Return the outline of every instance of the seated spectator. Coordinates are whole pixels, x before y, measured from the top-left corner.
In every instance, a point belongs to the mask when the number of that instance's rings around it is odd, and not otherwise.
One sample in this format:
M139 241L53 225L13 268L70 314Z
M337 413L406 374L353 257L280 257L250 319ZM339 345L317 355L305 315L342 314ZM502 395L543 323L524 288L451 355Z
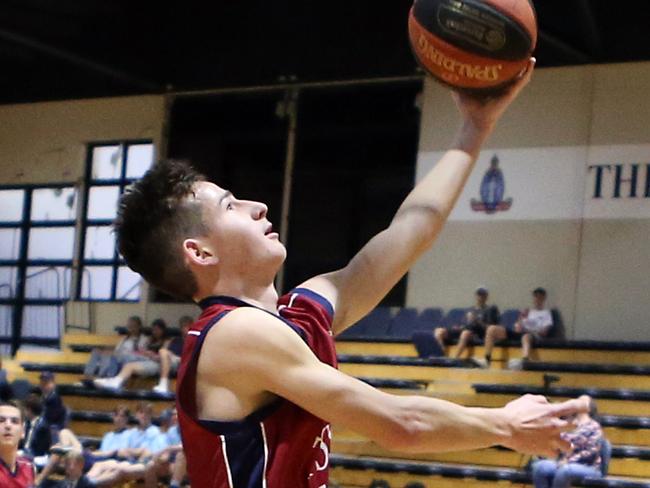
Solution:
M92 453L96 458L111 458L115 456L119 450L129 447L129 438L132 432L128 427L128 423L130 414L128 407L124 405L118 405L114 410L112 415L114 430L106 433L102 438L100 445L99 450Z
M64 459L65 467L65 478L62 480L46 480L40 484L40 488L93 488L97 486L96 484L90 481L84 473L85 459L81 451L75 450L71 450L66 454Z
M578 414L576 418L577 426L574 431L564 434L564 439L572 443L572 449L570 453L561 455L555 460L540 460L533 464L533 481L535 488L569 488L573 482L578 482L588 477L595 478L602 477L601 465L602 461L600 453L603 440L603 431L597 420L597 408L593 399L585 395L580 398L586 398L590 404L590 412Z
M53 443L50 427L43 416L43 408L41 398L36 394L31 394L24 403L25 423L24 429L25 435L22 442L24 454L32 458L43 456L48 456L50 447Z
M66 454L73 450L82 451L82 444L71 430L67 429L63 429L56 432L56 436L52 437L53 441L57 441L49 449L48 454L35 459L35 465L43 467L36 479L35 484L39 486L47 481L49 476L56 469L60 467L64 467L65 459Z
M142 331L142 320L137 316L132 316L127 321L127 328L128 334L114 348L106 347L99 347L93 348L90 359L86 365L84 372L84 380L91 381L96 377L111 377L116 375L119 371L121 364L133 353L144 351L149 339Z
M43 415L49 426L60 430L64 428L67 421L67 410L61 398L57 392L54 373L47 371L43 371L39 377L40 381L39 385L43 398Z
M24 434L23 425L24 418L21 409L15 404L11 402L0 403L0 487L7 488L32 488L34 485L34 468L31 462L27 459L18 456L18 448L20 441Z
M94 380L93 383L96 387L112 389L121 389L124 384L132 375L137 374L143 376L152 376L160 373L160 359L159 350L166 344L167 326L165 322L161 319L157 319L152 322L151 338L144 351L135 352L121 357L122 366L117 376L109 378L99 378Z
M162 449L155 453L150 461L147 462L145 476L145 487L150 488L158 487L158 479L171 477L170 488L179 488L186 475L186 465L181 440L176 409L172 408L165 411L161 417L161 441L160 446Z
M176 372L179 364L182 353L185 338L193 322L192 317L184 316L179 321L179 326L181 335L170 340L168 344L159 350L160 362L160 378L159 383L152 389L158 393L169 393L169 382L170 374Z
M522 310L519 318L514 326L514 330L508 329L499 325L493 325L488 328L485 341L485 361L484 365L489 366L494 345L499 341L507 339L516 340L520 340L522 345L522 359L514 359L509 362L509 366L513 369L520 369L524 361L529 361L532 347L535 341L546 337L553 326L553 318L551 310L545 306L547 295L546 290L542 288L537 288L532 292L533 298L533 308Z
M436 339L444 350L445 341L451 338L451 336L460 334L458 345L454 358L459 358L466 349L474 337L483 339L489 326L500 323L500 316L498 307L487 304L489 293L486 287L480 287L475 291L476 305L468 310L464 318L464 323L460 325L451 324L451 329L441 327L435 329L434 334Z

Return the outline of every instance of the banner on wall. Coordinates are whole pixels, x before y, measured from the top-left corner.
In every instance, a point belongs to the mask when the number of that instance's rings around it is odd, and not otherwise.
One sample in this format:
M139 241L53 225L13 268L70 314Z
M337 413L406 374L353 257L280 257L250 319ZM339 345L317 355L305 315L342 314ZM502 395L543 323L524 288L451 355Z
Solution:
M450 220L466 221L523 220L629 219L650 218L650 145L589 147L585 146L505 149L493 149L483 151L459 201L451 215ZM442 152L420 153L417 171L418 181L440 159Z

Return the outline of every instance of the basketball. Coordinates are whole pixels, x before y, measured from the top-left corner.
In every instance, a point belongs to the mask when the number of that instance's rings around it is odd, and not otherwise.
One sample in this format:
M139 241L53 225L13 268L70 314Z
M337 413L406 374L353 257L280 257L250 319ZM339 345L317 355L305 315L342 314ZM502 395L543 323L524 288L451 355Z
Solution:
M537 42L537 26L535 10L530 0L415 0L409 16L409 35L412 48L417 60L426 71L440 81L455 88L481 91L496 90L510 84L526 66Z

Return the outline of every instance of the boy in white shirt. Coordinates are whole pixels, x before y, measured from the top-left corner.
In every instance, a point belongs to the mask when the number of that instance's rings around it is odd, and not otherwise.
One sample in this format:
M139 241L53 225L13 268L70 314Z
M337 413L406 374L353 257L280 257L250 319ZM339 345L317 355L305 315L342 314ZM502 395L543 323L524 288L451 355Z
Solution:
M486 332L485 344L486 366L489 366L492 351L496 342L507 339L521 339L522 347L522 358L509 360L509 367L513 369L521 369L522 363L530 359L531 350L535 340L541 339L547 336L554 324L551 310L546 307L546 302L547 294L544 288L539 287L532 291L533 299L533 308L522 310L519 318L515 324L513 329L507 329L500 325L495 325L489 326Z

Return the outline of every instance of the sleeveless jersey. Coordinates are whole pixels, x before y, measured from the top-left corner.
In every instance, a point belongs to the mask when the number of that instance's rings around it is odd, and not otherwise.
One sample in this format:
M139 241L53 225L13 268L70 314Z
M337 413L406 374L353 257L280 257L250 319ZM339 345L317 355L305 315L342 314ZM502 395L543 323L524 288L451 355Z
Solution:
M34 488L34 468L32 464L28 459L19 457L16 461L16 467L15 472L12 473L7 465L0 460L0 487L5 488Z
M328 423L286 400L280 399L237 422L221 422L198 419L196 412L196 375L198 359L205 336L229 312L239 307L253 306L235 298L221 296L208 298L200 302L203 311L187 335L177 378L177 408L189 477L194 488L327 488L331 431ZM331 329L333 306L323 297L310 290L298 288L281 297L278 302L278 318L299 335L321 361L334 367L338 366Z

